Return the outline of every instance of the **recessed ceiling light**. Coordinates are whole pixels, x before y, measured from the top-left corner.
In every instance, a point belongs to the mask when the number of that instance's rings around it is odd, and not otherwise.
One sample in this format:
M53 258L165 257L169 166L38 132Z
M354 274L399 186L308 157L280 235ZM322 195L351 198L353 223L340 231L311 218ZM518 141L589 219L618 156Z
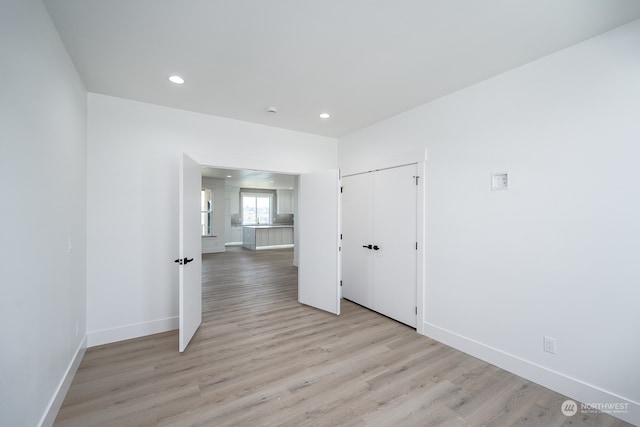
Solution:
M327 119L331 117L332 116L328 113L322 113L318 116L322 119Z
M225 176L228 178L232 178L232 176L230 175Z
M177 75L173 75L168 78L172 83L178 84L182 84L185 82L183 78Z

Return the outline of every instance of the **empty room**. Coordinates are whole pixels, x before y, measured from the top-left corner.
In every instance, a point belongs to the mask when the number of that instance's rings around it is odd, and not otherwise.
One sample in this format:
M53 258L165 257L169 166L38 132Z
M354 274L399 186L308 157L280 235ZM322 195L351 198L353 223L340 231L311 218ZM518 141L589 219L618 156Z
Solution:
M0 119L2 206L0 246L4 260L0 301L4 321L0 390L0 426L328 426L640 426L640 167L640 2L636 0L492 0L300 1L7 0L0 3Z

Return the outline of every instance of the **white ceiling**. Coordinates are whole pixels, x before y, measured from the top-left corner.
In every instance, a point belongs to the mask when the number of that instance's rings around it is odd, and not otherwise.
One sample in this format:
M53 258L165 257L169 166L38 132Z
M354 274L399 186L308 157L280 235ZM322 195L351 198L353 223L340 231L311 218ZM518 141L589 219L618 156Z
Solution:
M270 172L250 170L242 170L224 169L208 167L202 167L202 177L219 178L224 179L226 185L235 187L244 188L277 189L275 190L286 189L294 189L294 175L280 174Z
M338 137L569 46L640 17L640 0L323 0L44 0L89 92L93 92L332 137ZM182 75L187 82L179 87L166 80L173 73ZM325 111L333 114L329 120L319 119L318 114ZM270 105L278 106L278 114L265 112Z

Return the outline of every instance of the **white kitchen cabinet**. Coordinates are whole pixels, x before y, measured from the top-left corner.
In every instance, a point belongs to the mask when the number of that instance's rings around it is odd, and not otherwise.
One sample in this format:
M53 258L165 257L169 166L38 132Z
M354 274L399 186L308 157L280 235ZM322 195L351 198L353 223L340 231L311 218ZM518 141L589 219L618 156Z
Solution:
M243 227L241 226L231 226L231 236L232 242L242 242L243 238Z
M269 244L272 245L282 245L282 228L274 228L269 231Z
M409 165L361 174L343 177L342 210L342 258L342 293L343 297L416 328L416 298L417 251L416 210L417 206L416 165Z
M237 244L243 242L243 226L231 225L229 218L226 218L225 231L225 244Z
M293 201L293 190L277 190L277 214L289 214L293 213L294 202Z
M285 245L290 245L294 244L294 228L292 227L285 227L287 228L282 228L282 244Z
M239 205L240 196L239 193L240 189L237 187L226 186L225 188L226 194L229 198L229 214L236 214L240 212Z

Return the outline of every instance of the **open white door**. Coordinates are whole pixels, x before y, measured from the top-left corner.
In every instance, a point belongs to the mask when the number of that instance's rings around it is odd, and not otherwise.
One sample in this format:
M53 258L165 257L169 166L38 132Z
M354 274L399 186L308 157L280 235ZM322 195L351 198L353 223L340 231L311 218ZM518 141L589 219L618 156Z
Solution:
M336 314L340 314L339 268L339 170L330 170L317 173L299 175L298 215L297 222L299 229L298 294L299 302Z
M201 237L200 224L200 202L202 182L200 165L185 154L183 154L180 170L179 201L179 257L176 261L179 265L179 351L183 352L201 323L202 319Z

